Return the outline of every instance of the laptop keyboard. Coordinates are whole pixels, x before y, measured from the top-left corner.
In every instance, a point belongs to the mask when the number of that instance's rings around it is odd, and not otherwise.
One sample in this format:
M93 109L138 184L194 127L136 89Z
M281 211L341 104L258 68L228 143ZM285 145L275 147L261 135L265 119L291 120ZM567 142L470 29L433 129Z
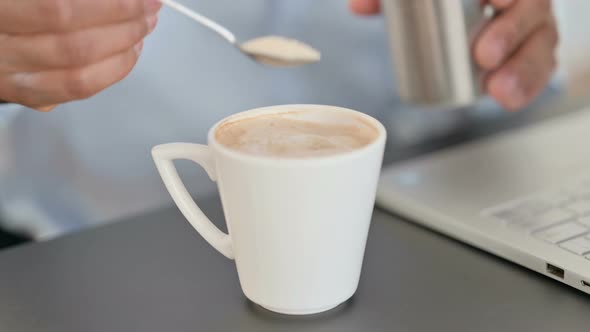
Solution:
M579 183L547 193L533 195L518 199L484 211L485 216L494 218L508 227L518 231L525 232L538 239L558 246L561 248L577 255L583 256L590 260L590 181L580 181Z

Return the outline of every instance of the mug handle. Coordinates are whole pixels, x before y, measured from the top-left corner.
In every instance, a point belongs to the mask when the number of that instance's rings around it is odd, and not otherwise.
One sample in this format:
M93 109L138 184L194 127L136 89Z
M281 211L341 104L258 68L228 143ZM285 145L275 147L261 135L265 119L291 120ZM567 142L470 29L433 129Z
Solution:
M155 146L152 150L152 157L167 189L176 204L186 219L205 240L223 255L230 259L234 259L234 254L230 235L224 233L215 226L205 215L194 201L180 178L176 168L173 163L174 160L181 159L193 161L205 169L212 181L216 181L216 173L213 158L209 147L205 145L184 143L173 143Z

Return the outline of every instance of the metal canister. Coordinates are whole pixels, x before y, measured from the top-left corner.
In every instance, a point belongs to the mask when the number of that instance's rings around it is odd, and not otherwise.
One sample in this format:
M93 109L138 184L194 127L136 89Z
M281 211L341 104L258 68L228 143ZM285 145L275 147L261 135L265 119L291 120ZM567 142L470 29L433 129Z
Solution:
M382 7L386 18L398 86L398 91L403 101L432 106L458 107L475 103L483 94L483 82L485 73L477 66L473 59L474 42L493 14L493 10L481 0L382 0Z

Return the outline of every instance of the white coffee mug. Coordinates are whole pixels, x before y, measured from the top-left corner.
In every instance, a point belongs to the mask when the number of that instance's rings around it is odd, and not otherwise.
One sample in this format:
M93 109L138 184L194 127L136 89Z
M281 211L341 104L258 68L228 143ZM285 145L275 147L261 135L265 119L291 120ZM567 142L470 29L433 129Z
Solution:
M357 290L386 139L386 131L378 121L367 115L351 110L337 107L317 105L287 105L255 109L234 115L218 123L208 133L208 145L176 143L153 147L152 154L161 176L174 201L190 223L211 245L228 258L235 259L241 286L246 297L268 310L281 313L299 315L317 313L329 310L348 300ZM289 112L294 110L333 112L334 116L353 114L363 121L372 125L378 132L378 137L369 145L353 151L335 155L297 159L250 155L227 148L216 141L215 134L218 127L227 122L267 114ZM202 212L193 200L181 180L173 164L174 159L192 160L204 168L213 181L217 181L229 234L222 233Z

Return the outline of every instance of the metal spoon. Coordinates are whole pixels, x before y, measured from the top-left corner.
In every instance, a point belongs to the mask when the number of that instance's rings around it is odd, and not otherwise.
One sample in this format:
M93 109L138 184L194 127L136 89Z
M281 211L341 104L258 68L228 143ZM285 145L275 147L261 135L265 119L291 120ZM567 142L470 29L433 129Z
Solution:
M290 67L303 65L313 63L319 61L321 56L319 52L311 47L297 40L276 36L267 36L253 39L239 44L234 34L226 28L214 21L196 12L173 0L159 0L165 5L187 16L216 33L243 53L258 62L266 65L278 67Z

